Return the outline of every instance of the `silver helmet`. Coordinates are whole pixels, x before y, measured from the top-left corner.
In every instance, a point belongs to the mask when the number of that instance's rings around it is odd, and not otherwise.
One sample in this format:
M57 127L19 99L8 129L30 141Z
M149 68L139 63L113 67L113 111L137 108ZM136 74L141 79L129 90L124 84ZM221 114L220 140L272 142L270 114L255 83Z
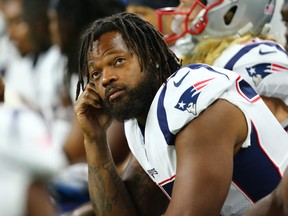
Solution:
M178 11L177 8L165 8L157 10L158 18L160 22L159 29L161 32L161 16L170 14L174 16L174 34L165 37L166 41L176 40L188 33L192 34L194 39L200 40L211 37L216 38L228 36L235 36L250 33L254 35L258 35L270 31L269 23L273 15L276 2L276 0L191 0L191 7L189 11ZM181 21L181 30L175 30L175 25L180 24ZM195 15L191 20L191 14ZM195 16L196 9L198 11Z

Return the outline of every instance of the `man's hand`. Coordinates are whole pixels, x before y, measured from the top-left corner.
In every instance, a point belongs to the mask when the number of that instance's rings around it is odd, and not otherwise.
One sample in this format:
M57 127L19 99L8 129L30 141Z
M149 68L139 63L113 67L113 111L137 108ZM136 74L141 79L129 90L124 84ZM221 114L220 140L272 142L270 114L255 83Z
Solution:
M84 136L89 139L93 139L98 137L99 133L102 132L106 133L106 131L110 124L112 119L110 115L103 109L102 100L99 95L95 90L95 85L91 82L87 84L87 85L84 91L80 96L77 101L74 108L75 113L76 113L79 124L84 133Z

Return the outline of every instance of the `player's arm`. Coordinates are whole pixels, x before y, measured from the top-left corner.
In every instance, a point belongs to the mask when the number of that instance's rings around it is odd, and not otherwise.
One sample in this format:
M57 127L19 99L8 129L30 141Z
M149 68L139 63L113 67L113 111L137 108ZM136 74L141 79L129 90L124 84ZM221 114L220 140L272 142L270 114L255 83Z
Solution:
M123 171L127 165L131 157L131 155L129 147L126 138L124 128L124 123L119 121L113 120L107 131L107 141L109 145L115 165L119 174L123 173Z
M89 169L89 189L91 202L96 215L100 214L103 215L119 215L119 211L123 215L153 215L158 216L165 212L168 204L168 200L159 188L144 171L137 161L132 155L132 157L123 174L122 180L118 175L113 160L104 160L100 158L104 156L97 155L93 156L91 153L95 145L91 145L92 148L86 147L87 154Z
M247 135L247 126L245 118L243 114L237 107L225 100L217 100L184 128L179 132L176 138L177 167L176 178L173 189L171 201L165 216L189 215L214 216L219 215L228 192L232 178L233 168L233 157L235 147L240 145L245 139Z
M163 214L166 210L169 203L169 199L168 199L157 185L151 179L143 169L134 156L133 155L124 172L123 177L122 177L129 192L133 202L137 210L137 215L141 215L146 216L146 215L153 216L158 216Z
M158 203L163 201L157 197L164 196L160 190L149 178L149 177L134 159L129 162L123 175L124 182L117 171L111 152L116 147L120 147L127 148L121 143L112 145L111 140L107 141L108 137L111 120L108 113L101 107L101 100L99 96L94 90L93 83L89 83L86 88L77 101L74 109L78 119L80 127L83 131L85 148L88 165L88 176L89 192L92 206L96 215L104 215L108 216L116 215L153 215L153 213L147 214L145 212L154 212L159 216L157 208L161 207L162 212L164 212L162 205ZM166 204L168 202L165 197ZM122 139L116 139L119 141ZM155 191L157 193L151 193ZM148 209L145 207L151 207ZM107 144L109 143L111 147Z
M116 169L107 140L107 131L111 123L111 116L102 108L102 101L99 95L95 90L95 87L93 83L89 83L77 101L74 108L79 124L79 125L83 132L85 149L88 166L88 182L90 198L94 211L96 215L119 215L119 211L124 215L136 215L136 210L131 200L128 192Z
M138 215L142 215L157 216L162 215L166 211L169 201L167 197L163 193L160 189L150 178L144 171L135 158L132 156L123 174L123 178L124 183L128 190L130 195L132 198L132 202L136 209ZM90 202L76 209L71 212L70 216L85 215L95 215L92 206ZM109 202L107 199L107 205ZM92 199L92 203L94 202Z
M119 212L123 213L123 215L136 215L136 209L133 204L128 191L124 183L120 177L117 171L109 149L106 142L106 138L103 137L101 150L99 150L99 145L96 141L92 140L84 140L86 152L88 165L88 180L90 199L93 208L96 215L119 215Z
M164 194L161 190L151 179L143 169L136 159L130 151L125 135L124 128L124 124L120 122L113 121L110 126L107 132L107 137L112 156L118 172L121 176L123 180L135 207L138 215L158 216L162 214L166 211L169 201L169 200Z

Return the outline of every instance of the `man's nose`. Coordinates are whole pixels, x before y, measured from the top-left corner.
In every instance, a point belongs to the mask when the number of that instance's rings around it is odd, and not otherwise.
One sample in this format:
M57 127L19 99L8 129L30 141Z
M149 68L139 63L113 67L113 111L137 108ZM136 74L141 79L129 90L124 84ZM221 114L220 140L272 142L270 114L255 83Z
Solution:
M118 79L118 77L114 70L109 69L105 69L103 70L102 81L102 85L105 86L109 85L110 84L116 80Z

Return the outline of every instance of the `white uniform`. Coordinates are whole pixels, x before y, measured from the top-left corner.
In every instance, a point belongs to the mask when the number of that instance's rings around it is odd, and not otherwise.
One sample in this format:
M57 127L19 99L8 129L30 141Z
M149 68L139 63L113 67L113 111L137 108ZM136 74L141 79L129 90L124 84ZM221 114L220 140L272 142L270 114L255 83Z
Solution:
M54 110L56 106L59 106L59 94L61 86L63 86L63 77L65 66L65 57L62 56L58 47L56 46L51 46L47 51L42 53L37 60L37 64L33 63L33 59L29 55L22 58L17 59L6 72L6 76L4 76L5 84L11 89L19 94L28 104L37 108L50 107Z
M168 197L169 199L172 193L173 183L176 177L176 162L175 137L180 130L187 124L194 119L204 110L219 98L227 100L239 108L244 114L246 118L248 127L248 135L240 150L234 158L233 178L228 196L222 209L221 215L238 215L255 202L272 191L276 186L280 180L288 162L288 136L257 94L238 74L227 70L200 64L197 64L184 67L170 77L165 85L160 88L156 95L150 108L145 127L145 129L141 129L136 120L130 120L125 122L125 130L128 142L132 152L146 171Z
M260 96L274 97L280 99L288 106L288 58L285 49L280 45L272 41L264 41L257 38L246 43L232 45L225 50L218 59L214 62L214 66L222 67L239 73L256 91ZM283 127L287 129L287 125L284 120Z
M37 111L41 111L46 120L53 126L53 133L63 142L57 142L62 146L69 132L71 124L72 108L63 106L61 96L61 88L63 88L63 78L65 70L66 58L60 52L59 48L56 46L52 46L45 52L40 55L37 60L37 63L33 65L32 57L28 56L22 58L16 59L6 71L6 76L4 76L5 88L5 103L17 106L31 107Z
M2 104L0 107L0 135L1 139L0 144L0 192L1 196L0 209L1 215L14 216L26 215L27 190L30 184L35 180L39 180L43 182L47 182L63 168L68 164L65 154L59 149L59 145L52 135L47 126L41 117L35 113L25 109L17 109Z

